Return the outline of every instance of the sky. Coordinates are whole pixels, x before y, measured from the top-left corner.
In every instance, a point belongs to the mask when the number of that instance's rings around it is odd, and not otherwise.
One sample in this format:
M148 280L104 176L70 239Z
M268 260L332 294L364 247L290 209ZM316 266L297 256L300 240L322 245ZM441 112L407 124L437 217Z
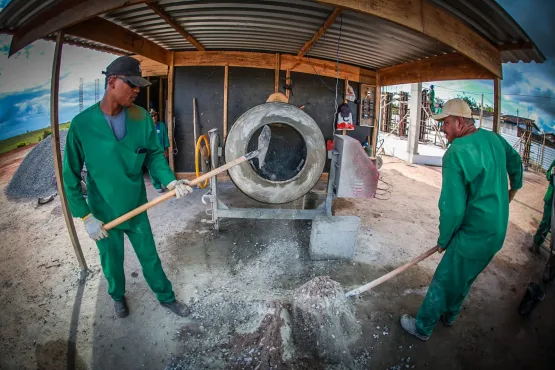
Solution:
M555 0L497 0L521 26L536 43L548 60L542 64L507 63L503 65L502 98L502 113L516 115L518 110L520 116L533 119L547 132L555 132L555 52L555 23L551 18L555 11ZM38 41L8 59L8 54L11 36L0 34L0 140L23 133L49 126L50 80L55 43L47 41ZM84 108L94 103L94 91L95 79L100 78L101 95L103 90L104 80L101 72L117 56L72 46L63 46L60 88L60 122L69 122L79 111L79 79L84 78ZM493 83L489 81L475 81L447 81L422 83L426 87L434 83L437 97L447 99L466 94L470 95L478 102L484 92L484 103L493 106ZM401 90L410 92L410 85L389 87L389 91ZM9 0L0 0L0 10L5 7Z

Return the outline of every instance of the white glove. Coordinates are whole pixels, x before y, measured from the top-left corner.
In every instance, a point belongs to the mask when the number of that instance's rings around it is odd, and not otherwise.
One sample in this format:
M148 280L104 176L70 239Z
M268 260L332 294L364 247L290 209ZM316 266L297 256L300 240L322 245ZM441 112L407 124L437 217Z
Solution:
M175 189L176 193L176 199L180 199L193 192L193 190L189 185L188 187L189 181L187 180L174 180L167 185L166 188L170 190L170 191Z
M97 219L91 214L90 214L83 219L87 231L91 239L98 241L104 238L108 237L108 233L104 228L102 222Z

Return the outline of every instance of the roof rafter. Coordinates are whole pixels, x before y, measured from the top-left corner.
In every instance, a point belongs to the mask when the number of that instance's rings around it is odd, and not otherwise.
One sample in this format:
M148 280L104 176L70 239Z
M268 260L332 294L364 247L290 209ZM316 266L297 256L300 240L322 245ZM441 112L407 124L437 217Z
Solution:
M299 52L297 56L299 57L303 57L328 29L332 26L336 19L338 17L342 10L340 7L336 7L324 23L310 40L305 43Z
M152 2L148 2L147 6L152 10L160 17L177 32L185 38L200 51L205 51L205 47L194 37L184 30L183 27L178 24L159 4Z
M52 34L59 30L72 26L80 22L94 17L100 14L126 6L137 4L146 2L143 0L61 0L46 10L38 13L21 27L15 31L11 42L9 56L14 54L33 42L37 40Z
M132 53L139 54L163 64L169 65L169 60L170 52L157 44L127 29L109 21L99 17L95 17L79 23L64 30L67 34L72 35L106 45Z

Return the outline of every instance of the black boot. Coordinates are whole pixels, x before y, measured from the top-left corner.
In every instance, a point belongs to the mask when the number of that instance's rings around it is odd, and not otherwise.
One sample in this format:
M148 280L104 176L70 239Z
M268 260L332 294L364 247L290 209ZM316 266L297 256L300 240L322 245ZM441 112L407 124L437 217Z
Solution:
M183 317L187 316L191 313L190 312L189 308L184 304L176 300L172 301L174 302L166 303L160 302L160 304L164 307L168 309L177 315Z
M118 301L114 301L114 306L116 315L120 318L124 318L128 316L129 314L128 305L127 307L125 296L122 300Z

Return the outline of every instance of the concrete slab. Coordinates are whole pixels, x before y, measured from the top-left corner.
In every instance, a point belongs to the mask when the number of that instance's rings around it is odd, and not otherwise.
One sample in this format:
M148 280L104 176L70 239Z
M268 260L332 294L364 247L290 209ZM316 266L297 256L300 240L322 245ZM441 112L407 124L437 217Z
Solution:
M360 226L360 218L357 216L318 216L313 219L309 250L309 255L312 260L347 259L352 259L354 256L358 234Z
M413 163L416 164L436 166L441 166L443 156L446 150L443 149L437 146L420 143L418 147L418 154L413 156ZM391 135L384 140L384 150L386 155L393 156L405 161L409 161L409 154L407 151L407 139L400 139L395 136ZM380 135L380 139L384 138L385 136Z

